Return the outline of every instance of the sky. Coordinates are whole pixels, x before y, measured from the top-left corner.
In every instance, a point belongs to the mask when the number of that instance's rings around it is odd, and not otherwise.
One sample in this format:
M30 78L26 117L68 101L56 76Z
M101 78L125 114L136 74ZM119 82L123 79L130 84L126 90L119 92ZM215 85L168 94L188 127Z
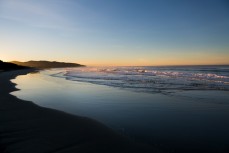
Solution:
M229 64L229 0L0 0L0 59L4 61L9 61L16 60L20 61L37 60L43 60L73 62L93 66L97 65L102 66L143 66L166 65L197 65L220 64Z

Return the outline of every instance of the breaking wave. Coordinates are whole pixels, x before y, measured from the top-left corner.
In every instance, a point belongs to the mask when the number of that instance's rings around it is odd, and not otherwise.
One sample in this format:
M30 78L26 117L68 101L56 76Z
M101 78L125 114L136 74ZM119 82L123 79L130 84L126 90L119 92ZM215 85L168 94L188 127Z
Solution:
M181 66L179 67L90 67L76 68L58 69L55 70L59 71L51 75L55 77L61 77L73 81L87 82L95 84L111 86L112 87L116 87L138 91L155 93L156 92L171 92L177 90L222 90L229 91L229 66Z

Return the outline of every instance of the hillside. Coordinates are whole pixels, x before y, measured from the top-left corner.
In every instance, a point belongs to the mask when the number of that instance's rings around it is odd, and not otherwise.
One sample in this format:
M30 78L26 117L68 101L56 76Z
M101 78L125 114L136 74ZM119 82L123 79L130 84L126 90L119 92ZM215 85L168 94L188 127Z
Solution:
M11 70L24 69L29 67L21 66L20 66L16 64L12 63L4 62L0 60L0 71L6 71Z
M30 61L26 62L12 61L12 63L23 66L38 68L56 68L71 67L77 67L83 66L85 65L81 65L76 63L70 63L60 62L52 61L54 62L46 61Z

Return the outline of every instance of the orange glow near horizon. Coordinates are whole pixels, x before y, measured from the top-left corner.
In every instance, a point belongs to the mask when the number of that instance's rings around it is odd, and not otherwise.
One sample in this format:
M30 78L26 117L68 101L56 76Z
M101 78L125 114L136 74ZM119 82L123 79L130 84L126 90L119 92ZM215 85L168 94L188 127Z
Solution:
M67 62L78 63L83 65L92 66L152 66L187 65L229 65L229 52L227 52L227 48L223 48L221 53L217 53L217 51L213 49L205 50L201 51L197 50L190 50L180 49L174 50L170 49L166 50L152 50L147 52L150 54L145 54L144 51L131 54L130 50L123 51L123 53L110 52L109 54L105 54L101 53L95 54L95 52L93 57L91 51L92 50L85 50L85 52L78 55L76 55L73 53L69 54L65 53L51 52L39 52L39 49L34 50L34 53L28 52L23 52L19 50L13 52L11 49L5 50L8 51L3 53L1 48L0 52L0 59L6 62L15 61L20 61L24 62L32 60L38 61L41 60L52 61Z
M31 60L44 60L51 61L70 62L77 63L89 66L150 66L183 65L229 65L229 55L228 53L220 54L214 53L206 55L207 54L199 53L195 53L197 54L192 53L180 54L181 53L166 55L160 54L153 56L153 55L146 57L142 56L140 57L127 57L123 56L121 57L116 56L111 58L101 57L103 56L97 56L98 58L94 57L86 58L79 57L78 59L71 56L67 57L55 56L57 57L49 56L38 56L35 58L32 56L27 55L18 53L13 54L9 52L10 53L4 54L0 54L0 60L2 60L6 62L15 61L21 61L23 62Z
M209 61L189 61L185 59L168 59L164 58L166 59L160 59L152 61L147 63L148 62L138 62L134 63L130 61L121 61L114 63L111 62L113 61L105 61L101 62L95 60L95 61L81 61L78 63L90 66L163 66L180 65L229 65L228 61L225 57L225 59L213 60L215 59L209 59Z

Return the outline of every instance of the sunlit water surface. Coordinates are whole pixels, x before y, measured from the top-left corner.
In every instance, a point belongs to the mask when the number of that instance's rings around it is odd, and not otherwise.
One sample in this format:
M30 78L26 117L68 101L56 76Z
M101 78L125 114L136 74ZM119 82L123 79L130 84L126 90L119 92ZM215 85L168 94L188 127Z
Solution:
M225 152L229 151L229 90L229 80L228 67L177 67L172 68L166 67L116 67L102 68L91 67L87 68L67 68L46 70L39 73L20 76L13 80L21 90L11 93L21 99L29 100L41 106L60 110L77 115L90 117L99 121L119 132L137 141L152 144L159 147L168 149L169 151L184 152Z

